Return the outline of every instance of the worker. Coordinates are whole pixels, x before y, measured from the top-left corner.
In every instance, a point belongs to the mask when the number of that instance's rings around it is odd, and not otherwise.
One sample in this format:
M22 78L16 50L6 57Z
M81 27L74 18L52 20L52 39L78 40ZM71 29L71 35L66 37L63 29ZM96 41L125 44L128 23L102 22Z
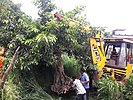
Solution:
M3 58L1 57L4 57L5 53L5 48L1 47L0 50L0 79L2 76L2 72L3 62Z
M86 74L86 70L83 66L80 70L81 76L80 75L80 80L82 84L86 91L86 100L89 100L89 87L90 89L89 84L89 77L87 73Z
M127 63L130 63L131 57L129 51L126 57L127 61Z
M115 47L114 47L112 52L111 53L110 59L113 60L114 60L114 64L117 65L118 65L118 53L116 51Z
M73 81L72 87L75 89L77 94L74 100L87 100L86 97L86 91L79 79L76 77L74 76L72 77Z

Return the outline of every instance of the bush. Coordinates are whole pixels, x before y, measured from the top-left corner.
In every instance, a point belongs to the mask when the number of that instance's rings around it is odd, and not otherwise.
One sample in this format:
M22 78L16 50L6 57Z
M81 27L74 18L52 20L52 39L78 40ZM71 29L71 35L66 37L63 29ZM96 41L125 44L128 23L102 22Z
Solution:
M128 84L126 85L125 89L124 93L125 91L124 95L125 93L125 99L128 100L133 100L133 73L131 76L127 81Z
M2 89L1 100L21 100L22 98L20 95L20 87L19 87L15 84L13 83L13 79L15 78L13 78L9 80L5 83L4 89Z
M97 82L98 92L98 99L107 100L123 100L123 94L124 86L116 81L109 77L104 77L106 78L103 78Z
M24 100L53 100L53 99L48 93L43 90L43 89L38 83L35 79L35 78L28 80L21 84L23 85L21 85L22 89L21 94L23 98L21 99Z
M70 57L66 55L63 55L62 58L63 61L65 74L70 77L81 74L79 73L80 65L79 66L77 59L76 61L75 57Z

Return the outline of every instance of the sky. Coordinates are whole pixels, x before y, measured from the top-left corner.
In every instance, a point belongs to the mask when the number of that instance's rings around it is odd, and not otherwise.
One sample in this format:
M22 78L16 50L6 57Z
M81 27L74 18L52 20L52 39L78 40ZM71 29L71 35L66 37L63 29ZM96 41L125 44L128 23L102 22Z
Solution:
M54 1L58 7L59 8L65 10L63 11L68 11L73 9L77 6L84 5L86 6L84 13L86 14L89 21L92 27L93 26L97 27L99 26L103 27L107 27L107 29L111 31L111 30L118 29L126 29L127 34L133 34L133 11L132 13L133 8L132 3L133 5L133 0L56 0ZM15 3L22 3L22 5L21 10L27 14L33 17L33 18L37 18L38 17L37 13L38 9L30 2L33 0L11 0Z

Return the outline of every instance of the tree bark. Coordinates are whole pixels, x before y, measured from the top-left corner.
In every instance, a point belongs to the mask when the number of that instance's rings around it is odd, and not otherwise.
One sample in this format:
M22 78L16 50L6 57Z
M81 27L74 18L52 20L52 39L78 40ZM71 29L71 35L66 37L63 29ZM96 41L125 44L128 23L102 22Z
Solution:
M20 48L21 47L18 47L15 52L12 60L8 66L5 72L3 73L0 84L0 89L3 89L5 82L10 71L12 70L16 60L18 53L18 52Z
M61 56L61 52L58 52L58 54L56 54L57 59L55 61L55 68L54 81L52 87L51 85L51 90L59 94L65 93L67 93L65 92L69 90L71 86L70 87L71 80L72 79L68 77L64 72L63 61L62 63Z

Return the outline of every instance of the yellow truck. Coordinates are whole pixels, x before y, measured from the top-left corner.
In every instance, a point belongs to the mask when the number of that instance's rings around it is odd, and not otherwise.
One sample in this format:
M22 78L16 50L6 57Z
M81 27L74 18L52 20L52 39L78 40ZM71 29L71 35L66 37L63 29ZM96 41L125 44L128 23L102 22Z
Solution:
M117 81L121 81L125 78L129 78L132 72L133 56L133 41L129 40L130 39L120 38L104 38L103 34L100 31L96 36L92 36L90 39L90 44L92 56L93 62L93 64L97 65L98 74L97 75L97 80L101 78L105 75L109 76L117 80Z

